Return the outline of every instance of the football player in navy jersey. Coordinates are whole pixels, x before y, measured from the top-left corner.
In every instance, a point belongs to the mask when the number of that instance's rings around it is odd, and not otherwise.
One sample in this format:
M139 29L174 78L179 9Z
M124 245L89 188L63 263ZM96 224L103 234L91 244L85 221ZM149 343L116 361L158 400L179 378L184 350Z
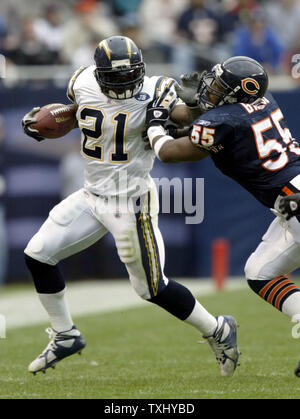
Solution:
M211 71L183 77L176 90L179 97L190 107L199 107L202 113L191 125L188 136L174 140L165 134L164 127L152 120L147 131L150 143L159 159L166 162L197 161L209 156L213 159L215 165L221 172L235 180L268 208L272 209L276 216L258 247L250 256L245 267L245 275L251 289L270 304L293 319L300 315L300 289L287 278L287 274L300 266L300 224L298 219L293 216L290 201L282 198L300 191L300 150L298 142L293 138L280 108L270 93L267 93L268 77L263 67L256 61L247 57L232 57L222 63L215 65ZM300 377L300 363L294 372Z

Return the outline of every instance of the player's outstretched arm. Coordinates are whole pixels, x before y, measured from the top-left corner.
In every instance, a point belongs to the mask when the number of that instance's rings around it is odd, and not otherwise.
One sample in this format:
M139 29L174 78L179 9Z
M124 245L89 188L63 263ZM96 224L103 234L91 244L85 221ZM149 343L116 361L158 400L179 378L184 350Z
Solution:
M155 152L156 156L162 161L167 163L190 162L197 161L209 156L209 153L203 149L200 148L193 145L189 139L189 137L183 137L175 140L172 136L167 135L163 127L154 125L149 128L147 132L150 142L152 148Z
M158 158L162 161L166 163L191 162L201 160L209 156L209 153L194 146L189 139L189 137L184 137L177 139L168 141L160 148ZM155 148L155 141L154 146Z
M299 216L300 214L300 193L294 193L296 194L286 196L281 198L278 204L278 208L280 213L288 220L294 216Z
M147 134L151 148L153 149L156 155L161 161L169 163L198 161L210 155L203 149L193 145L187 136L175 140L172 136L168 134L165 128L169 117L169 110L161 106L155 106L147 109L146 120Z

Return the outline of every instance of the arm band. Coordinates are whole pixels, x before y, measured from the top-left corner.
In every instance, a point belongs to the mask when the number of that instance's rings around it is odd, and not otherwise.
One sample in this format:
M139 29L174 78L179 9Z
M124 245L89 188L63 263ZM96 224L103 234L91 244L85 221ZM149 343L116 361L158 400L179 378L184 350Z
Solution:
M158 125L156 126L152 126L148 128L147 133L151 147L152 147L152 144L155 137L160 136L164 136L166 135L166 131L165 130L162 126Z
M174 138L170 136L166 135L162 137L157 141L156 142L154 146L154 151L159 160L160 159L159 154L160 150L162 147L167 141L174 140Z

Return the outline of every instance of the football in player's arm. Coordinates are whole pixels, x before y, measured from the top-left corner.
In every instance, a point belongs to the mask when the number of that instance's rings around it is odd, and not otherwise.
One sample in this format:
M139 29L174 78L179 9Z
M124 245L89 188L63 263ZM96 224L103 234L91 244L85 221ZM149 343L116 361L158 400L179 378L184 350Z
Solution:
M261 243L248 259L245 268L245 275L251 289L266 301L291 318L300 314L300 289L285 276L300 266L300 222L294 215L299 215L300 191L300 148L298 142L293 138L280 108L270 93L267 92L268 77L263 67L257 62L247 57L233 57L217 65L210 71L200 77L193 93L185 94L184 84L176 88L179 97L186 101L190 96L195 98L193 105L197 105L202 113L191 125L188 136L176 140L165 134L163 125L157 125L153 119L147 131L150 143L157 157L164 162L196 161L209 156L220 171L233 179L246 189L264 205L272 210L277 216L264 236ZM300 362L295 371L296 375L300 377ZM194 79L193 75L185 78L185 84L187 79Z

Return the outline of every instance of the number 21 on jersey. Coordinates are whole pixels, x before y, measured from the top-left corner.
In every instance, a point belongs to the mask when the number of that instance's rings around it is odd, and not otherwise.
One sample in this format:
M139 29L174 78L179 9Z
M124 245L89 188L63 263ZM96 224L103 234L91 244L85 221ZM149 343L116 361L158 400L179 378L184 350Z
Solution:
M88 158L99 161L104 161L104 147L101 143L104 137L105 132L104 130L104 126L107 116L103 109L96 108L90 107L83 107L79 113L79 123L81 131L83 135L82 148L82 153ZM130 159L130 152L126 150L126 137L127 125L129 116L128 112L120 111L112 115L111 122L114 128L114 132L112 140L113 146L109 153L109 160L113 163L127 163Z

